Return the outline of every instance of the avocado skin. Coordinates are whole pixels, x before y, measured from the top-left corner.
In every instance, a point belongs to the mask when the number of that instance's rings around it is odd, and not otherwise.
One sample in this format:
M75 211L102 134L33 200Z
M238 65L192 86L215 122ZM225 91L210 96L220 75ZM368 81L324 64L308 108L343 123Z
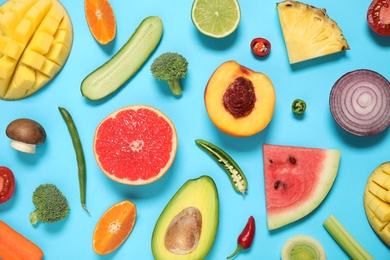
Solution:
M153 256L157 260L164 260L168 259L172 260L189 259L205 259L212 247L217 233L219 221L219 203L218 192L214 181L210 176L204 175L198 178L189 180L181 186L181 187L170 200L160 215L154 228L151 243ZM198 245L192 252L182 255L173 253L167 250L164 244L166 232L173 218L188 207L194 207L198 208L202 215L202 226L201 233Z

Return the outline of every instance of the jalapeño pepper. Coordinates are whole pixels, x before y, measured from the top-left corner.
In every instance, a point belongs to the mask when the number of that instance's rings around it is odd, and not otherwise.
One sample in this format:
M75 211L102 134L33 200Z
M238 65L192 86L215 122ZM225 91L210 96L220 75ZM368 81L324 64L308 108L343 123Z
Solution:
M195 142L215 160L217 161L229 176L234 189L238 192L242 193L245 196L247 189L248 184L245 176L243 172L236 162L221 148L209 142L200 139L196 139Z
M296 114L300 114L299 115L304 113L306 109L306 105L305 101L304 101L300 99L295 99L292 104L291 109L292 107L292 112Z

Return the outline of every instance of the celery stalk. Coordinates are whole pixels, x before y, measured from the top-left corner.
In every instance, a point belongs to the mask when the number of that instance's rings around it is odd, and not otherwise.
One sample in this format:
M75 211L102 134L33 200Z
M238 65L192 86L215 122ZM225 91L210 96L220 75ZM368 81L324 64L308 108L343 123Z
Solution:
M337 219L334 215L330 215L324 222L323 224L325 228L330 234L333 238L348 255L352 259L356 259L363 260L367 259L371 260L375 259L354 239L354 238Z

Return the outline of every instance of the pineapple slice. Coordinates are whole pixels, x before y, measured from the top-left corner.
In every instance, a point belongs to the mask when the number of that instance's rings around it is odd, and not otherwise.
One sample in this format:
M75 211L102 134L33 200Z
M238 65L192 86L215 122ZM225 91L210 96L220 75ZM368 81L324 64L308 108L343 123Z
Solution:
M325 9L320 9L313 6L296 1L289 0L277 3L277 10L290 64L292 64L319 57L350 49L348 44L341 31L338 25L331 19L327 16Z
M66 10L58 0L8 0L0 6L0 99L9 100L15 100L24 98L31 95L40 89L56 76L65 64L72 48L73 38L73 29L71 20Z
M368 179L364 193L364 207L366 214L368 220L371 226L378 236L390 247L390 171L389 173L390 166L390 162L386 162L377 167L371 174Z

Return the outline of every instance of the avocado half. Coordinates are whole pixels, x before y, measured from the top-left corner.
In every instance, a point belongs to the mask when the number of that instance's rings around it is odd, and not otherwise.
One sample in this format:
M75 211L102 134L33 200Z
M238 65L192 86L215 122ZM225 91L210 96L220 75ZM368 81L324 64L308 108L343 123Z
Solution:
M217 232L219 220L219 205L218 192L215 184L212 178L208 176L202 176L196 179L189 180L179 189L166 206L157 220L152 237L152 249L153 255L156 260L177 259L204 259L211 249Z

